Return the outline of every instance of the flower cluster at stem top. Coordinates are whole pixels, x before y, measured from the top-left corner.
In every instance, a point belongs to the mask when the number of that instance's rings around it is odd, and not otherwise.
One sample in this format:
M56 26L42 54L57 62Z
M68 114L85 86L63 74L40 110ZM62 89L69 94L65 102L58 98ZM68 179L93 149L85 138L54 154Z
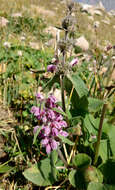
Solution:
M55 108L56 108L61 111L62 111L62 109L57 103L56 98L52 95L51 94L48 98L44 98L39 92L36 96L37 99L39 103L39 106L33 106L31 110L31 111L38 120L39 126L38 124L35 128L34 126L34 134L36 133L38 128L42 127L38 136L41 140L41 142L42 146L46 148L46 152L49 153L53 150L58 148L59 142L58 134L59 135L66 137L68 136L68 133L64 130L62 129L67 127L67 124L63 117L60 113L53 110Z

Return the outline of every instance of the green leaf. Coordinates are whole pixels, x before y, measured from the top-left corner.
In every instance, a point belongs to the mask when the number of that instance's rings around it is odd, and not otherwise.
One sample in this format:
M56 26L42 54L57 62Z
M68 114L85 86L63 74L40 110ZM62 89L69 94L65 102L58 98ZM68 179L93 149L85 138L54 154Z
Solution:
M87 190L115 190L115 186L111 185L98 183L94 182L90 182L92 183L89 183Z
M10 165L2 165L4 164L0 165L0 173L5 173L9 172L15 168L13 167L8 166Z
M32 167L24 171L23 174L25 177L26 178L33 183L39 186L46 186L51 185L56 181L57 171L55 167L53 165L51 161L51 159L47 158L41 161L37 164L32 165Z
M73 159L73 163L76 167L77 165L77 168L82 168L86 167L91 164L91 159L87 154L83 153L80 153L76 155L75 156Z
M100 111L101 106L102 108L103 102L102 100L101 100L89 97L88 100L89 103L88 106L89 111L94 112L98 111L99 109Z
M81 78L76 74L71 74L73 75L68 74L67 76L68 78L72 83L76 91L80 98L84 97L82 96L87 96L88 92L88 90L85 84Z
M38 134L39 136L40 131L42 128L42 126L39 126L39 127L34 135L33 144L35 144Z
M91 182L91 183L89 183L87 190L108 190L108 189L106 189L106 187L102 184L101 183ZM109 190L110 190L110 189Z
M115 184L115 159L108 159L105 163L99 166L99 168L102 173L104 177L104 181L108 184L113 184L111 185Z
M59 80L59 75L55 74L57 75L52 76L54 77L50 79L43 88L43 91L48 90L46 89L51 90L52 87L54 83L59 83L60 79Z
M59 113L64 116L67 117L66 113L56 108L52 108L52 110L57 111L55 112Z
M53 166L55 166L56 161L57 163L58 155L57 150L53 150L50 154L50 158Z
M103 128L103 132L106 133L106 134L108 137L111 150L112 156L115 156L115 126L107 123L104 123Z
M77 187L79 189L85 189L85 181L84 183L83 173L80 171L76 170L72 170L69 174L69 180L73 187Z
M108 141L109 140L105 139L100 141L99 154L101 157L104 163L107 159L108 157L108 148L107 150L108 146Z
M88 166L86 169L85 167L84 174L85 183L88 183L92 181L93 182L98 182L102 183L103 181L103 176L100 170L97 168L93 166Z
M62 142L70 145L72 146L76 143L74 143L67 138L63 136L59 135L58 136L62 141Z
M88 131L90 135L97 135L98 131L99 122L99 118L96 119L92 116L94 115L88 114L86 114L84 121L84 125L85 127Z

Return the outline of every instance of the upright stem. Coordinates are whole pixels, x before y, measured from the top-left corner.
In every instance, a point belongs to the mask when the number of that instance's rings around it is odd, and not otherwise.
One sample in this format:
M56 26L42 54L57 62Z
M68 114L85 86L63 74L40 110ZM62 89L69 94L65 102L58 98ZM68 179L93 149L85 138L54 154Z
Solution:
M62 153L58 147L57 152L58 150L58 154L60 158L64 164L66 168L68 168L68 164L65 159Z
M64 75L60 75L60 79L61 89L61 93L62 105L63 111L66 112L65 102L64 91L64 86L63 81L64 79Z
M100 143L102 132L102 128L104 119L105 113L107 106L107 104L104 104L103 107L101 116L99 125L99 129L98 134L97 141L95 149L95 156L94 161L94 165L96 165L98 159L99 149Z

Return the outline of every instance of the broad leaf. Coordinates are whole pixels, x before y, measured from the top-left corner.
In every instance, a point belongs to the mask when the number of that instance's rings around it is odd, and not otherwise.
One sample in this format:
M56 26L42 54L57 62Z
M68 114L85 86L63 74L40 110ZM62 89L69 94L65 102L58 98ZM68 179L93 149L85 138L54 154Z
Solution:
M32 167L24 171L23 174L25 177L26 178L33 183L39 186L46 186L51 185L56 181L57 171L55 167L53 165L51 161L51 159L47 158L41 161L37 164L32 165Z
M72 170L69 174L69 180L73 187L77 187L79 189L85 189L85 185L86 187L84 180L83 173L81 171L77 170Z
M94 182L90 182L92 183L89 183L87 190L115 190L115 186L111 185L103 184Z
M1 166L0 164L0 173L5 173L9 172L14 169L14 167L10 167L12 166L2 164Z
M82 168L86 167L91 164L91 159L87 154L83 153L80 153L76 155L75 156L73 159L73 163L76 167L77 165L77 168Z
M81 78L76 74L71 74L73 75L68 74L67 76L69 80L70 80L74 87L76 91L80 98L84 97L82 96L87 96L88 92L88 90L85 84Z
M104 177L104 181L108 184L108 183L113 185L114 183L115 185L115 159L110 159L106 161L107 162L99 166L99 168L101 171Z
M104 140L102 140L100 141L99 154L101 157L104 163L107 159L108 157L108 148L107 150L108 146L108 140L106 139Z
M103 102L103 101L98 99L89 97L88 100L89 103L88 106L89 111L94 112L98 111L99 109L100 111L101 106L102 108Z
M111 150L112 156L115 156L115 126L107 123L104 123L103 127L103 131L108 137Z
M85 168L84 173L84 178L86 183L88 183L92 181L93 182L97 182L102 183L103 181L103 176L100 170L97 168L93 166L87 166L89 167Z

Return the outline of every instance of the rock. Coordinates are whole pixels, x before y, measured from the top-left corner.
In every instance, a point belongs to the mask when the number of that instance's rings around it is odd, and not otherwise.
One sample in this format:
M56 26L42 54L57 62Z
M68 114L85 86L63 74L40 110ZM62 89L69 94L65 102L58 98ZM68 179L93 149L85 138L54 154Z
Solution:
M97 7L95 6L90 5L81 3L80 6L81 4L81 11L84 12L85 12L93 16L93 15L97 14L96 15L102 16L103 15L101 11L102 10L98 5Z
M88 16L89 19L93 21L94 21L94 17L92 16Z
M46 28L45 31L45 32L51 34L55 39L57 34L57 33L61 31L56 28L57 27L50 26Z
M50 39L49 41L45 42L45 46L49 47L53 47L54 49L56 41L55 39Z
M8 41L4 42L4 44L3 44L5 48L10 48L11 46L10 42L6 42Z
M92 12L93 16L95 14L101 16L103 15L101 11L97 10L93 10L95 11L92 10Z
M2 17L0 17L0 25L1 27L5 27L9 22L6 18Z
M105 8L102 2L101 1L96 5L96 9L98 9L104 11L105 11Z
M89 48L89 42L86 40L84 36L81 36L81 37L77 39L75 45L80 47L82 50L87 51Z
M30 42L29 44L31 48L39 50L38 49L40 48L39 43L35 42Z
M110 20L102 20L103 23L110 25Z
M15 17L22 17L22 14L20 13L14 13L10 16Z
M88 12L89 10L90 9L94 7L91 5L86 4L82 3L80 3L81 7L81 10L84 12Z
M115 29L115 25L113 25L113 29Z
M94 27L97 28L100 26L100 22L99 21L95 21L94 23Z
M111 10L108 14L111 16L115 16L115 10Z

